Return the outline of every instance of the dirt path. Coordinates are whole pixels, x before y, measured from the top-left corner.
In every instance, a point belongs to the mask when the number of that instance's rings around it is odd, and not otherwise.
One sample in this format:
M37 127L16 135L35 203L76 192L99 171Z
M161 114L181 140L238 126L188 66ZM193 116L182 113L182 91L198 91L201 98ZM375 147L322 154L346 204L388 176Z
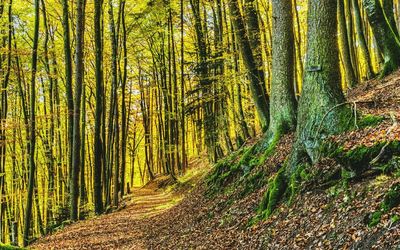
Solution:
M91 219L72 224L64 229L49 236L40 239L31 246L32 249L136 249L146 249L144 242L142 240L145 233L141 229L141 225L146 219L163 212L167 210L179 201L180 197L167 193L143 188L134 190L131 196L126 198L126 207L118 211Z

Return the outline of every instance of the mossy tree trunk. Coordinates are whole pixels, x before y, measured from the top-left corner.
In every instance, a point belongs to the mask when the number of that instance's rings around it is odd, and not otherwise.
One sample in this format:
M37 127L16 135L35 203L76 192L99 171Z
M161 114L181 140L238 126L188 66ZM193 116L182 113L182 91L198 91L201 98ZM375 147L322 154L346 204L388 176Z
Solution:
M279 136L279 134L294 130L296 125L296 102L294 90L294 67L295 63L294 58L294 40L293 25L292 4L292 0L272 0L272 8L273 20L272 25L273 30L272 45L272 72L271 95L271 105L270 126L267 134L273 135L271 137Z
M246 31L243 17L240 10L238 0L229 0L229 9L237 39L239 44L240 50L245 66L247 70L250 83L250 88L251 94L257 110L261 125L264 131L268 127L269 123L269 99L265 91L264 82L262 81L263 77L259 75L259 70L257 66L255 57L252 49L250 41L249 36Z
M369 22L372 28L373 33L375 37L380 51L383 55L384 59L384 65L381 74L381 78L397 69L400 65L400 44L398 39L388 23L385 18L381 5L378 0L363 0L363 4L367 14Z
M339 35L339 41L341 48L341 52L343 65L345 73L346 85L350 88L351 88L355 87L357 83L357 80L355 72L352 63L349 41L347 34L348 33L346 24L346 20L344 0L338 0L338 13Z
M371 79L373 75L372 64L370 54L369 52L367 43L364 32L363 21L362 19L359 5L358 0L352 0L352 6L355 23L355 29L356 33L357 41L359 45L359 53L360 61L364 63L360 64L361 69L360 76L362 71L365 74L364 79L365 80Z
M298 109L298 115L296 131L296 139L292 151L284 168L280 169L274 178L269 181L269 187L260 206L263 216L268 217L273 211L289 187L292 196L296 190L295 184L299 170L303 169L309 163L315 163L320 158L319 154L320 142L327 136L347 130L349 127L348 121L351 121L352 113L350 109L344 105L345 99L340 87L340 76L337 39L331 39L337 35L337 0L310 0L308 7L308 30L307 39L308 43L307 50L306 69L303 81L303 90Z
M352 114L350 109L344 105L345 99L340 88L340 79L338 51L338 45L336 40L332 39L337 33L337 26L334 25L337 19L337 1L329 0L310 0L308 12L308 41L306 65L306 70L303 82L304 82L302 95L300 99L298 117L296 136L296 142L289 163L289 173L293 171L297 166L299 161L303 158L316 162L319 158L318 149L319 144L322 138L326 136L344 131L349 127L348 121Z

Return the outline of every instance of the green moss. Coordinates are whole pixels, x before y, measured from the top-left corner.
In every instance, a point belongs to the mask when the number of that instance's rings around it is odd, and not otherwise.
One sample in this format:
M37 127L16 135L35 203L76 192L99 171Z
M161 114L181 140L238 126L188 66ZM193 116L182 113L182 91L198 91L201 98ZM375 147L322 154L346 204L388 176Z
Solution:
M227 178L227 173L231 172L236 170L238 164L235 162L237 158L244 150L248 150L249 149L245 148L235 152L223 159L219 161L214 165L214 169L210 175L206 178L206 182L210 185L217 184L215 183L220 183L226 176Z
M286 190L287 186L287 180L285 174L285 169L281 168L275 176L270 179L268 185L268 189L263 198L260 205L259 209L259 213L260 213L262 218L268 218L273 212L282 198Z
M8 245L2 244L0 243L0 249L3 250L21 250L26 248L22 248L15 246Z
M370 166L370 162L379 155L383 147L386 146L384 152L384 153L378 163L380 165L384 164L388 162L392 159L394 155L400 152L400 141L393 141L388 144L385 142L380 142L370 147L365 146L361 146L349 151L338 152L335 157L342 165L346 166L355 171L357 175L361 173Z
M397 183L393 185L386 194L382 203L381 204L381 209L383 212L387 212L391 210L393 208L400 205L400 183Z
M399 220L400 222L400 216L396 214L397 215L393 215L391 218L391 223L394 224L398 222Z
M242 197L247 195L248 194L253 192L261 187L266 184L267 181L266 174L264 171L260 171L250 176L244 180L244 188L240 195Z
M383 213L381 211L377 211L375 212L371 215L371 216L370 220L368 224L369 227L373 227L377 225L380 221Z
M268 147L264 150L260 158L259 157L258 165L260 165L264 164L267 159L275 152L276 147L280 140L280 136L278 133L278 135L273 137L271 141L268 143Z
M306 163L303 163L298 165L294 173L291 174L288 187L289 187L290 196L289 201L289 203L292 203L302 183L308 181L312 179L312 175L309 171L309 169L310 165Z
M380 171L384 174L389 174L394 173L394 174L396 177L399 173L400 175L400 158L399 156L395 156L386 164L384 164L378 167ZM400 152L399 153L400 155Z
M397 183L393 184L385 195L383 200L380 205L380 209L372 214L369 220L368 225L370 227L376 226L380 221L383 214L384 214L390 211L391 209L400 205L400 183Z
M378 125L385 119L383 116L379 116L369 114L362 116L357 122L359 127L361 128L370 127L374 127Z

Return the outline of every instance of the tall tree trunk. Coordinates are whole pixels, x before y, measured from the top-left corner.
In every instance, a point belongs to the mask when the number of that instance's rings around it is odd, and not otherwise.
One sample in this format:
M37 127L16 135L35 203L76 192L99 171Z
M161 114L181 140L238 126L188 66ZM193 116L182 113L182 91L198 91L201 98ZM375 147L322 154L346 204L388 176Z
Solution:
M182 168L182 172L185 172L187 165L186 142L186 136L185 115L185 72L184 70L185 66L184 47L185 49L184 38L184 0L180 0L180 9L181 41L181 146Z
M399 33L396 22L394 11L394 5L393 0L382 0L382 5L384 13L386 20L390 27L392 31L399 40L400 38Z
M349 128L347 121L351 120L352 113L350 109L342 104L345 100L339 84L340 80L340 75L338 55L338 45L336 39L331 39L337 35L337 0L310 0L308 4L308 29L307 37L308 45L307 49L306 70L304 77L304 83L302 95L299 104L298 120L296 134L296 140L291 153L285 166L285 171L279 171L274 181L274 188L270 188L266 194L267 200L263 203L263 207L267 216L271 214L288 187L289 181L296 180L295 172L301 163L316 162L319 158L319 154L318 150L322 138L337 133L341 132ZM291 185L292 195L296 186Z
M118 68L117 63L118 51L118 36L117 38L115 23L114 18L113 1L109 0L108 3L109 25L110 27L111 53L111 63L112 89L110 107L110 124L109 128L113 131L108 132L114 134L115 138L111 138L109 134L109 149L111 150L118 148L119 144L118 135L119 137L118 110L118 101L117 97L118 85ZM118 206L119 180L119 166L118 157L119 153L116 149L114 152L115 161L114 172L113 176L114 178L113 203L114 206ZM109 161L110 167L113 165L111 161ZM109 152L109 155L113 154L113 152ZM116 148L111 145L115 144Z
M62 5L63 3L63 33L65 65L66 91L67 98L68 122L68 139L67 143L68 147L68 170L71 171L72 167L72 162L73 140L73 122L74 118L73 116L74 110L74 106L72 84L72 59L70 35L69 7L68 0L63 0Z
M379 49L383 55L384 59L384 64L383 68L381 72L381 77L386 75L397 69L400 65L400 43L398 39L388 23L385 18L381 5L378 0L363 0L363 4L367 14L369 22L372 28L373 33L376 39Z
M215 153L216 144L215 131L215 124L213 108L214 102L214 98L212 95L212 82L209 76L209 70L208 55L206 37L207 32L205 31L205 27L203 27L200 9L200 0L191 0L190 2L195 22L196 41L198 53L198 70L200 81L200 85L202 93L203 98L207 100L203 102L202 107L204 111L204 115L203 122L204 120L205 141L207 148L208 154L211 161L215 161L217 157Z
M121 85L122 91L122 105L121 110L122 108L121 120L122 124L121 131L121 172L121 184L120 186L121 196L123 196L125 192L125 183L126 161L126 153L127 143L128 131L128 127L129 111L127 116L126 97L126 87L128 74L127 73L128 67L127 34L125 12L125 6L126 0L121 0L121 8L122 28L123 32L122 37L123 59L123 66L122 87Z
M293 23L292 4L292 0L273 0L272 3L273 16L272 21L273 32L272 47L272 72L271 95L271 111L269 133L271 133L273 138L279 138L282 133L286 133L290 131L294 131L296 124L296 102L294 90L294 67L295 63Z
M346 85L350 88L354 88L357 84L357 80L354 69L352 64L351 53L351 49L349 43L347 25L346 27L346 22L345 7L344 0L338 0L338 12L339 34L339 41L341 49L342 59L344 69L345 73ZM352 33L352 30L348 31Z
M76 41L75 64L76 71L75 76L75 87L74 110L73 139L73 161L71 177L70 192L70 218L74 221L78 219L78 208L79 186L79 173L81 166L81 131L80 127L81 115L81 108L82 90L84 82L84 55L85 15L85 8L86 0L78 0L77 5L76 34Z
M103 53L102 30L101 22L102 18L102 7L103 3L102 0L94 1L94 8L95 46L95 61L96 93L95 127L94 144L94 173L93 178L94 188L94 196L95 213L100 215L103 211L102 182L102 172L104 168L104 160L103 153L104 155L103 136L102 138L104 124L103 121L104 90L103 79L103 67L102 63L103 59Z
M245 65L248 72L248 76L250 81L250 88L253 101L254 101L263 130L267 129L269 124L269 102L268 97L265 91L264 84L259 74L259 70L257 66L255 57L253 52L251 46L248 34L246 32L243 19L239 7L238 0L230 0L229 3L229 8L233 24L237 38L239 42L241 54Z
M362 17L361 16L358 0L352 0L352 7L354 16L355 24L355 28L357 37L357 41L359 45L359 54L361 65L360 64L361 70L360 75L362 71L365 75L364 81L365 80L371 79L373 75L372 64L370 54L368 49L368 45L365 37Z
M36 80L38 52L39 36L40 11L39 0L35 0L34 3L35 13L34 32L32 53L31 76L30 97L30 101L29 138L30 136L29 145L29 177L27 197L27 201L25 209L24 229L23 234L23 245L26 246L29 244L29 236L30 226L32 215L32 210L35 181L35 174L36 168L35 163L36 133L36 119L35 115L36 101Z
M8 5L7 37L4 37L4 48L7 40L6 57L6 63L5 75L2 74L3 79L2 84L1 95L0 99L1 103L0 126L0 179L0 241L5 242L5 230L4 230L7 226L7 221L11 220L8 216L8 220L5 219L5 212L9 206L9 202L7 201L6 182L6 164L7 142L6 134L7 128L7 120L6 122L8 111L8 87L10 80L11 67L12 49L12 30L13 26L12 19L12 0L9 0ZM2 64L1 67L2 70Z
M255 62L258 72L258 76L263 89L266 94L267 94L265 82L264 63L262 55L262 51L261 36L259 18L258 13L256 8L257 0L244 0L244 13L247 30L247 34L249 39Z
M87 117L86 110L86 86L83 82L82 91L82 107L81 122L82 126L81 133L81 160L80 167L81 165L80 174L80 189L79 193L81 205L84 205L87 201L87 195L85 181L85 176L86 166L85 162L86 152L85 146L86 142L86 115Z

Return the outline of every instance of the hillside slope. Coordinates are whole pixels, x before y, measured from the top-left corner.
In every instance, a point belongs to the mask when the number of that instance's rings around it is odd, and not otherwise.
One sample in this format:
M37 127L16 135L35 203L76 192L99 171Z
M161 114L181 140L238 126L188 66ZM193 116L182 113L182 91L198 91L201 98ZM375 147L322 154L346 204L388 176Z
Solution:
M306 173L301 173L306 176L314 174L312 179L304 178L297 196L289 203L284 201L269 218L263 220L258 209L270 182L268 181L278 170L289 153L294 135L286 135L278 144L275 152L258 165L247 163L243 159L250 145L243 148L217 165L213 170L190 191L182 201L170 208L164 209L157 214L135 219L137 234L130 236L133 232L127 232L115 238L111 229L105 244L78 245L82 248L101 249L115 248L130 249L300 249L308 248L327 249L394 249L400 246L400 128L397 121L400 121L400 71L382 80L365 83L348 93L348 101L355 111L363 115L364 119L357 124L359 129L329 139L333 145L340 146L342 153L358 162L362 171L349 169L332 157L326 157ZM83 231L77 230L72 226L60 233L40 240L33 248L66 248L70 247L62 236L69 235L79 241L88 235ZM118 223L119 213L131 214L140 213L137 208L107 215L111 224ZM119 223L119 227L132 228L132 224L128 225ZM80 224L89 224L95 221L87 221Z

